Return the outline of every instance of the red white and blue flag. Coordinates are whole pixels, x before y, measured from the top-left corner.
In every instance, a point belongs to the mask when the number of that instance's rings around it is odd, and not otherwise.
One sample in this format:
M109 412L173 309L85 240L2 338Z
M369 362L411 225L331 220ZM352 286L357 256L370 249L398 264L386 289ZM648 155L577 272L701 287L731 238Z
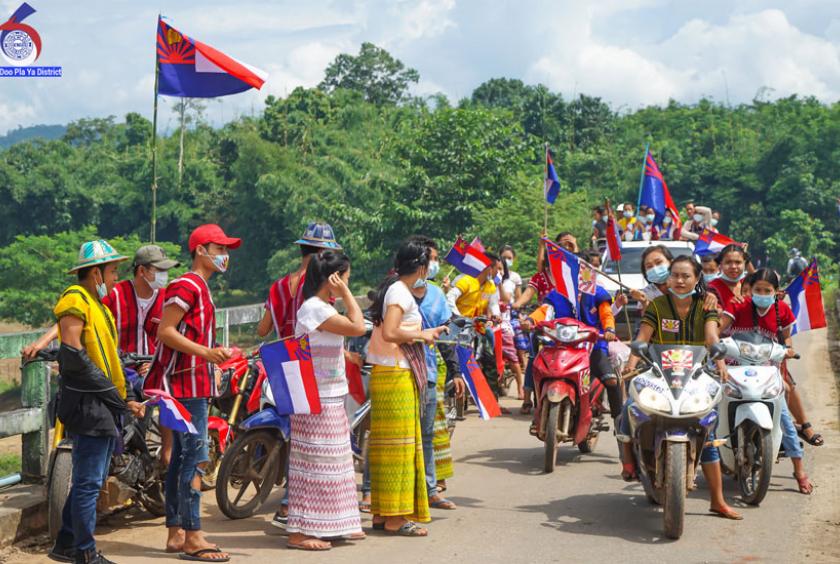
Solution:
M483 253L487 252L486 251L485 247L484 247L482 242L479 237L476 236L470 244L470 246L478 250Z
M556 290L574 305L578 300L578 284L580 272L580 264L577 257L545 237L546 252L548 259L551 273L554 280Z
M144 403L149 406L157 406L159 409L159 424L174 431L183 433L198 434L196 427L191 423L191 415L187 409L178 401L165 391L158 389L148 389L143 392L151 398Z
M793 280L786 290L791 302L791 306L796 320L792 329L792 334L809 330L823 328L827 326L822 298L818 267L816 259L813 259L810 265Z
M678 210L673 201L662 174L649 151L646 151L644 169L640 191L638 206L646 205L655 211L654 226L662 227L662 220L665 215L665 210L669 209L677 230L681 229L681 222Z
M622 257L622 245L617 223L613 215L610 213L607 223L607 230L606 234L607 246L606 260L616 262L620 261Z
M485 420L501 415L501 410L495 397L486 380L484 375L474 357L471 349L461 346L457 346L456 349L459 361L460 369L468 389L479 411L480 417Z
M157 36L158 94L179 97L208 98L224 96L243 92L252 88L261 89L268 75L263 71L239 61L219 51L208 45L182 34L159 18Z
M559 194L560 188L560 183L559 178L554 167L550 153L547 149L546 154L546 161L544 185L544 192L546 201L550 204L554 203Z
M464 274L476 277L492 263L485 253L472 245L468 245L460 236L456 241L452 248L447 254L444 260L453 266L460 272Z
M260 355L264 365L274 401L277 413L281 415L302 414L320 414L321 406L307 335L300 338L285 339L260 346Z
M725 247L732 244L743 246L743 244L735 241L719 233L713 232L706 228L701 234L695 243L694 254L698 256L702 256L714 254L718 254Z

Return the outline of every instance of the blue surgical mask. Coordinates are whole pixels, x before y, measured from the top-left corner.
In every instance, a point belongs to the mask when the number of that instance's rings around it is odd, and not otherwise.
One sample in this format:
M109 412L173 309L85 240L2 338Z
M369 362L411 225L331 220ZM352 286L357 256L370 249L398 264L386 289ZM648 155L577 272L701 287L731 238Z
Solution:
M707 284L711 282L720 277L720 273L716 272L717 273L704 273L703 276L704 280Z
M647 222L652 224L654 221L656 216L654 215L656 214L650 214L646 216L647 218Z
M96 285L96 290L100 300L105 298L107 296L108 292L106 284L104 282Z
M513 265L513 260L509 259L505 259L505 264L507 265L508 269L512 269Z
M623 213L623 217L627 219L629 219L633 217L633 213L629 211L624 211Z
M742 272L740 276L737 278L731 278L722 272L719 277L729 283L737 283L744 279L746 275L746 273Z
M684 299L689 297L695 294L697 289L693 289L689 292L685 293L680 293L676 292L673 288L669 288L669 291L671 294L679 299Z
M427 279L435 279L440 270L440 263L437 261L430 261L427 275Z
M156 271L155 274L155 279L148 283L153 290L160 290L166 287L168 280L168 271Z
M669 266L664 264L660 264L646 271L646 276L649 281L655 284L659 284L663 283L668 279L669 275Z
M718 223L718 219L714 218L712 218L711 221L711 226L716 227Z
M765 309L770 307L774 304L776 299L774 295L768 295L752 294L752 302L757 308L761 309Z
M415 289L423 288L427 285L426 279L425 279L421 277L417 279L414 283L412 287Z
M704 217L702 214L696 213L694 214L693 215L693 220L697 223L702 223Z
M670 225L672 222L672 218L669 216L665 216L662 221L663 225Z

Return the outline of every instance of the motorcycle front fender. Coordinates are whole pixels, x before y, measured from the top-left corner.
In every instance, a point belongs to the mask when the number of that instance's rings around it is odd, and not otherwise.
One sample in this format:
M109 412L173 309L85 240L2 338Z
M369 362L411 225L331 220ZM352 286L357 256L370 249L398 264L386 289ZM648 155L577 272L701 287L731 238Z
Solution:
M210 416L208 419L208 430L214 430L218 433L219 439L219 449L221 453L224 453L230 437L230 427L227 421L217 416Z
M542 394L544 399L552 403L558 403L568 397L573 405L576 403L576 391L573 385L567 381L561 380L552 380L542 386Z
M285 415L279 415L273 408L269 407L252 415L241 423L241 428L246 431L259 428L266 428L280 431L284 438L288 439L290 432L290 423L289 416Z
M749 402L738 405L736 409L735 422L734 429L736 429L745 421L750 420L763 429L772 430L774 426L772 417L769 408L762 402Z

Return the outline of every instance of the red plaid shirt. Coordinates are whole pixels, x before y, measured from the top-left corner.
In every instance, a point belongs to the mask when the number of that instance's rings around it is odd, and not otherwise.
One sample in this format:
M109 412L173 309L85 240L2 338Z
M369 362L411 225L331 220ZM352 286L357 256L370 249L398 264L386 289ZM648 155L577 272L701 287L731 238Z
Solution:
M200 398L215 397L216 387L213 366L202 358L178 352L159 342L157 351L144 385L145 389L163 389L176 398ZM207 282L199 275L193 272L188 272L168 285L165 295L164 307L174 305L184 310L185 314L178 326L178 331L188 339L196 343L212 348L215 343L215 308Z
M265 307L271 314L276 334L280 338L292 337L296 334L294 330L296 323L297 313L304 301L302 289L305 281L305 272L299 279L296 291L293 296L290 287L290 275L285 276L274 283L270 288Z
M164 295L163 291L155 291L152 304L145 312L140 310L133 281L125 280L117 284L112 291L102 301L113 314L118 332L118 345L121 353L135 353L143 355L154 355L157 329L162 314Z

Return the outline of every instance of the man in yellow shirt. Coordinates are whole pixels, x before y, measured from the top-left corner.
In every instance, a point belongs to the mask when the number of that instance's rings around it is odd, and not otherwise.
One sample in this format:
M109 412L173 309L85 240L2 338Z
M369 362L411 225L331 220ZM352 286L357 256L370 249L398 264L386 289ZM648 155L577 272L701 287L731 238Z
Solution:
M99 492L108 473L111 456L117 441L121 417L128 408L137 416L143 416L144 408L135 399L126 381L118 354L117 332L112 314L101 301L117 283L117 264L127 258L120 255L104 240L86 242L81 247L77 263L68 273L77 275L78 283L68 286L53 310L57 319L60 344L58 359L61 378L60 383L57 415L73 443L71 488L63 510L62 527L49 555L52 560L98 564L106 564L110 562L97 551L93 535L96 522L96 506Z
M490 265L486 268L476 277L464 274L456 278L452 287L446 294L447 302L454 314L459 316L466 317L488 316L496 318L500 318L499 294L494 279L499 267L499 257L490 253L484 253L491 260Z

